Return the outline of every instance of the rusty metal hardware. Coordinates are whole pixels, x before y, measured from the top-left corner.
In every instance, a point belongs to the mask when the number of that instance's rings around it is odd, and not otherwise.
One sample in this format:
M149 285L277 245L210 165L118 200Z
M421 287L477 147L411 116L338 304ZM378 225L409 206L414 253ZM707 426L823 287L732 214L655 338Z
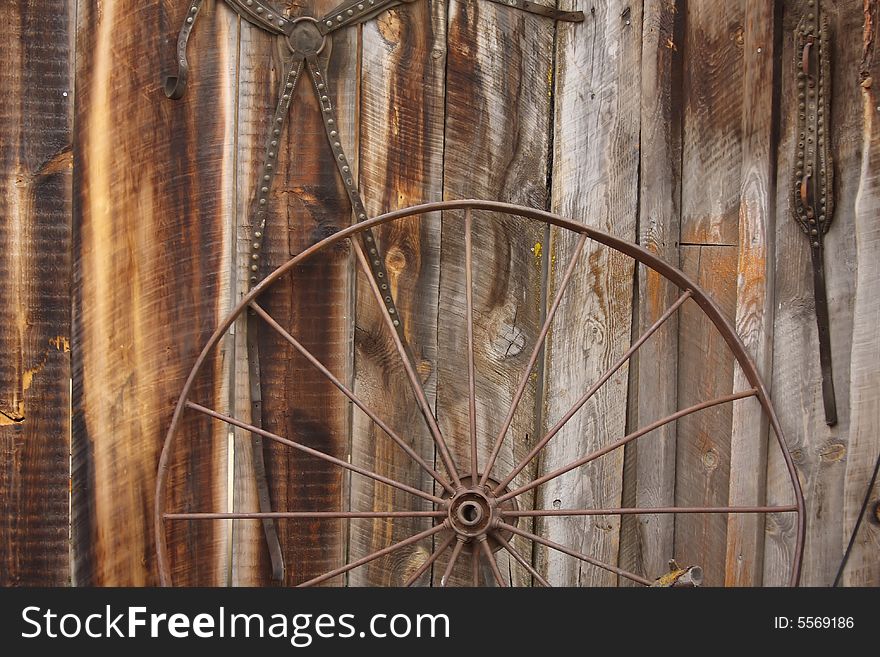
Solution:
M682 567L677 564L676 560L673 559L669 561L670 571L656 579L651 586L656 587L679 588L694 588L702 585L704 578L702 567L695 565Z
M791 200L792 214L808 238L810 246L816 316L818 331L823 400L826 423L831 427L838 422L833 378L830 333L830 324L825 277L824 252L824 236L828 231L833 218L833 163L831 158L829 140L830 97L831 93L830 58L831 49L828 24L819 0L809 0L794 33L795 53L794 70L797 80L797 138L794 156L794 173L791 180Z
M191 0L190 6L179 34L177 45L177 62L178 72L176 76L167 76L164 81L164 88L166 96L173 99L178 99L182 97L186 87L188 76L187 45L192 30L204 0Z
M328 75L317 57L323 52L330 34L339 29L364 22L395 6L416 0L345 0L332 11L319 18L308 16L289 18L264 0L224 0L229 7L244 19L269 33L286 38L289 54L285 62L276 108L269 131L258 185L253 198L249 285L256 285L262 278L264 264L262 256L270 194L277 167L278 148L290 113L291 101L303 68L307 69L318 101L329 145L357 221L366 221L367 215L350 162L343 149ZM407 350L402 318L395 307L382 254L372 232L368 229L360 235L370 274L376 285L399 340ZM178 99L183 96L188 78L187 47L188 41L204 0L191 0L177 42L177 75L165 78L164 91L169 98ZM262 409L260 383L258 325L250 316L247 327L247 336L252 422L255 427L262 427ZM262 435L252 431L255 455L253 464L261 513L271 514L271 504L262 447ZM279 582L283 579L284 566L274 518L265 515L263 525L272 564L273 578ZM562 21L582 21L582 12L561 12L522 0L489 0L535 14Z
M308 586L329 581L405 547L437 537L422 564L402 583L414 586L443 555L448 558L440 583L445 586L463 554L470 556L470 584L506 586L494 556L503 549L538 584L549 587L549 582L533 567L530 550L524 553L512 544L514 536L648 587L657 581L600 560L541 535L543 524L527 525L527 518L552 519L658 514L795 514L795 544L788 552L791 561L790 586L799 582L805 535L805 507L797 472L773 406L755 365L730 322L711 298L683 273L644 248L572 220L540 210L491 201L462 200L431 203L388 213L344 228L302 251L255 286L217 327L196 360L178 400L160 456L154 512L158 567L162 585L173 584L167 528L172 523L237 519L259 521L293 519L328 522L376 519L422 518L434 522L431 527L298 584ZM461 370L468 379L470 424L466 430L471 446L469 464L452 459L446 439L427 400L413 360L396 331L376 280L371 277L362 237L375 228L403 221L409 224L438 214L445 230L463 233L464 254L449 266L463 266L467 287L474 286L473 234L479 221L484 230L492 230L492 222L536 222L576 236L577 245L561 279L511 399L508 416L513 413L522 399L524 387L542 353L565 291L579 265L587 240L647 266L680 290L679 297L573 404L516 464L502 463L496 448L485 462L478 462L476 445L516 439L505 422L499 433L479 433L474 375L474 319L472 291L465 294L465 312L453 313L466 321L468 367ZM655 429L694 413L729 403L758 403L776 438L791 485L791 503L763 506L611 508L521 508L524 494L638 440L650 440ZM430 478L430 484L420 489L255 425L247 420L213 410L195 397L201 372L210 368L213 352L220 345L230 326L249 311L319 372L379 429L414 461ZM298 266L306 260L336 258L341 247L355 252L348 265L360 269L385 326L446 472L438 472L357 395L262 307L260 297L280 281L297 283ZM313 457L429 503L425 510L394 510L394 495L387 496L389 509L357 510L352 499L339 498L339 509L244 512L165 509L171 497L167 488L176 450L185 416L203 415ZM694 305L717 330L746 377L748 388L686 407L619 437L606 437L601 447L539 478L526 468L582 408L686 302ZM689 566L666 577L676 585L695 584L698 578L697 566ZM492 578L483 577L482 564L487 564ZM513 453L524 454L523 445Z

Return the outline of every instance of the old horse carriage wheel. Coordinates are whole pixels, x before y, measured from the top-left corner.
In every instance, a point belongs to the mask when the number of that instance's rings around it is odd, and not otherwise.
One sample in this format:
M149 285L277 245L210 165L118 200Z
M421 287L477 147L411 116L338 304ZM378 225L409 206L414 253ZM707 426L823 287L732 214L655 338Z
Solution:
M325 582L405 547L422 542L431 546L423 563L407 577L406 586L418 582L443 554L448 560L441 582L445 584L457 561L466 553L475 564L489 564L489 576L481 576L482 567L474 566L471 584L506 585L495 558L503 550L540 585L549 585L533 565L530 555L514 548L512 537L534 543L646 586L653 581L524 529L522 520L531 517L573 517L654 514L796 514L797 524L796 544L791 552L790 585L798 584L804 539L804 503L796 471L774 410L756 368L734 330L713 301L683 273L639 246L550 213L498 202L466 200L431 203L396 211L350 226L309 247L277 269L251 290L215 330L190 372L176 406L160 457L154 515L161 584L173 585L168 530L174 523L211 522L216 520L301 518L316 522L348 522L355 519L423 518L433 526L299 584L308 586ZM524 509L517 502L521 495L593 461L674 421L707 408L749 398L760 406L784 458L792 489L792 503L778 506ZM194 397L195 384L209 357L238 317L250 311L337 388L430 476L434 490L421 490L295 440L296 436L281 436L208 407ZM553 324L554 317L589 239L656 271L680 290L678 298L560 418L547 418L555 423L509 471L500 471L498 457L515 412ZM348 511L340 499L340 508L316 510L276 509L269 513L168 509L170 472L184 417L189 414L205 416L347 470L430 503L430 510ZM439 457L436 469L266 311L259 298L284 276L296 276L296 267L307 260L338 256L347 247L349 266L362 270L402 365ZM468 377L470 459L456 463L429 403L401 332L388 283L371 275L371 258L379 257L372 245L372 228L404 219L419 220L443 210L443 229L464 230L464 248L461 259L467 283L465 316L468 358L462 357L462 376ZM473 303L473 232L481 227L474 214L484 211L507 216L521 222L539 222L577 235L577 245L545 313L545 318L498 435L477 435ZM532 478L526 467L614 373L687 301L694 302L718 331L744 374L750 388L688 406L620 437L601 437L601 447L556 470ZM478 462L478 443L492 447L486 462Z

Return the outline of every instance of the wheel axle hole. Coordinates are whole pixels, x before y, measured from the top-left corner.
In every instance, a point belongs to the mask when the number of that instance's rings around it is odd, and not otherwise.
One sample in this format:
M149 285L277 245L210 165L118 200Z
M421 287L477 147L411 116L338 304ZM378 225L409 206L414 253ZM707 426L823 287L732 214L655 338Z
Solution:
M479 504L467 501L461 504L458 510L458 517L462 523L468 526L473 526L478 524L481 520L483 516L483 511Z

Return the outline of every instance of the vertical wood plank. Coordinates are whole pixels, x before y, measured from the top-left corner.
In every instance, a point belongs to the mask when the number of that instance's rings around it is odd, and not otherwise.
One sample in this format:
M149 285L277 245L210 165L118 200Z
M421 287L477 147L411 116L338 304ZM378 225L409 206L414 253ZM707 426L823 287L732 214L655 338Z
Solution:
M681 40L683 24L683 2L668 0L648 0L645 4L642 30L640 171L639 184L639 244L669 262L678 263L681 178ZM674 316L641 347L631 366L630 430L674 413L677 409L678 316ZM633 507L670 506L674 503L675 466L675 422L658 429L650 438L627 445L626 483L634 488ZM667 571L667 563L673 554L674 517L670 514L622 517L620 566L653 579ZM638 266L638 313L633 335L641 335L672 305L681 291L648 267ZM630 585L629 580L622 579L619 583Z
M277 154L277 170L269 206L263 254L269 271L351 222L350 207L327 140L313 84L304 70L291 103L286 132L281 136ZM334 386L263 323L259 333L263 423L268 430L342 459L348 458L350 436L349 403ZM264 309L342 381L351 381L351 287L349 254L343 249L323 253L284 277L263 297ZM238 178L242 237L254 234L250 210L260 180L265 137L273 117L283 62L290 54L283 38L271 36L250 26L243 27L239 117L240 153ZM264 445L272 510L302 511L341 510L347 505L345 472L339 467L276 444ZM277 524L285 561L285 585L295 584L330 571L345 561L347 527L340 521L283 520ZM342 145L353 162L357 151L356 123L358 52L358 28L335 31L320 58L327 69ZM268 558L261 528L255 524L234 534L234 551L241 553L249 549L247 542L256 540L260 551L234 575L234 582L255 584L269 582ZM249 438L243 434L235 444L243 462L236 465L238 504L256 508ZM292 1L281 4L288 15L319 16L336 4L333 0L321 0L302 12ZM341 585L341 577L327 583ZM239 248L239 259L248 251Z
M773 204L775 193L775 172L773 146L775 120L774 105L774 31L777 23L774 5L760 0L747 0L745 11L742 135L742 165L740 198L737 278L736 329L746 348L754 359L762 376L769 376L772 363L774 248L775 219ZM754 399L734 402L731 438L729 504L736 506L760 505L764 503L767 459L768 419ZM725 584L731 586L757 586L761 584L763 569L764 516L743 514L728 516ZM739 367L735 367L733 389L738 392L751 387Z
M447 3L427 0L389 10L363 27L362 46L359 178L369 216L423 202L442 199L444 94ZM384 257L392 292L425 392L433 407L436 394L437 333L440 239L439 214L385 225L376 231L376 240ZM355 392L430 464L434 462L434 445L409 386L396 349L363 273L358 279L355 339ZM433 478L364 415L355 410L352 441L352 461L395 480L429 492L435 492ZM354 520L349 544L349 562L429 528L432 519ZM429 541L396 551L352 572L348 582L353 585L402 585L429 556ZM352 479L351 508L357 510L428 510L430 505L412 495L363 478Z
M781 125L778 152L775 305L772 388L773 400L800 475L806 501L806 544L801 585L826 587L832 583L843 553L844 481L850 431L850 357L853 329L853 301L856 265L854 230L854 211L861 161L863 106L856 73L862 54L862 43L851 35L861 33L863 22L862 1L844 0L826 4L832 41L831 149L836 173L834 219L825 240L826 283L831 321L832 355L839 424L830 428L824 422L812 277L808 240L791 216L789 187L794 155L795 110L790 101L797 96L792 33L807 2L787 2L784 7L782 37ZM769 517L766 532L763 583L768 586L783 585L788 581L795 530L794 517ZM767 504L791 502L790 483L780 456L773 449L768 452Z
M0 351L4 355L0 364L0 586L57 586L69 583L68 551L70 319L70 221L72 168L71 137L73 86L74 1L38 4L21 0L0 5L3 38L0 42L0 88L0 245Z
M854 221L857 271L854 305L850 392L851 408L851 427L845 479L843 540L845 545L858 519L880 449L880 377L877 366L880 359L880 256L880 115L877 87L880 82L880 59L877 52L877 30L880 25L880 4L874 0L864 0L864 45L861 75L864 125L860 179L855 201ZM877 516L880 488L876 485L869 495L868 509L851 552L842 583L849 586L880 586L880 520Z
M675 501L677 506L726 506L730 465L730 439L733 405L724 404L681 418L678 422ZM695 303L686 302L680 312L679 408L683 408L730 393L733 377L734 361L726 344L713 325ZM727 518L719 514L678 514L675 525L675 556L680 563L699 564L704 568L706 585L721 586L725 577L726 533ZM705 290L712 290L712 296L728 316L734 316L736 303L737 253L735 246L683 246L681 250L682 270Z
M557 65L552 200L552 211L633 241L637 235L642 8L626 2L589 3L579 1L574 8L584 11L587 20L580 24L560 24L556 48ZM602 246L588 244L557 315L546 362L544 393L544 427L549 428L626 351L631 335L634 261ZM628 365L621 368L546 447L541 465L541 473L557 469L626 433ZM623 450L619 450L542 486L538 499L539 508L619 507L622 498ZM607 563L618 563L620 517L550 518L536 526L536 532ZM616 585L617 576L554 551L538 550L539 568L553 585ZM553 229L551 247L551 281L557 281L574 251L575 236ZM555 295L555 283L549 284L548 299Z
M120 1L109 3L79 2L74 150L74 277L72 482L74 582L81 585L149 585L157 582L151 521L158 453L182 384L198 352L228 306L234 174L234 110L236 21L224 6L206 3L190 44L191 82L183 101L166 100L161 87L162 75L172 72L174 39L185 15L181 3ZM196 417L183 426L172 463L168 511L226 508L226 428ZM175 584L219 584L226 581L225 523L171 524L168 535ZM215 408L227 409L225 349L217 352L194 390L194 398Z
M722 3L687 3L684 51L681 252L680 267L698 277L705 290L721 304L732 321L735 312L742 152L744 0ZM678 424L676 467L676 503L680 505L726 505L730 459L731 407L726 405L683 418ZM731 392L734 360L712 324L689 302L680 315L678 404L681 408ZM675 518L675 558L703 566L707 585L720 585L724 581L726 517L718 515L681 514Z
M537 208L546 207L554 22L490 2L454 2L449 3L447 59L444 184L444 199L482 198L506 201ZM505 216L474 212L474 295L478 456L482 471L513 398L541 325L542 251L546 241L543 227ZM470 461L467 375L460 356L466 352L464 247L462 213L450 213L442 231L438 350L444 357L438 364L438 420L460 470L470 472ZM530 380L493 470L495 480L501 480L527 451L537 429L535 382ZM521 585L531 580L524 570L499 551L497 560L505 578ZM471 581L471 559L462 558L451 582ZM513 542L518 551L531 556L531 546L518 540ZM438 582L447 561L444 557L433 570ZM527 508L532 504L530 494L518 500Z

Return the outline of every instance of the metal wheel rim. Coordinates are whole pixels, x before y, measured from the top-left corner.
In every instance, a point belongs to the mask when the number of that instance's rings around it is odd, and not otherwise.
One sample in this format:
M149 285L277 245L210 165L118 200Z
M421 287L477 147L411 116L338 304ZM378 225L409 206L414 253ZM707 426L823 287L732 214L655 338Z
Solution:
M626 509L591 509L591 513L578 515L621 515L633 513L724 513L739 512L768 514L776 511L797 513L796 539L788 584L795 587L799 582L804 547L805 527L805 504L798 476L780 424L764 384L753 361L732 326L712 299L684 273L638 245L552 213L507 203L469 199L428 203L393 211L347 227L310 246L276 269L245 295L218 326L201 351L186 380L172 416L159 459L154 507L157 562L161 586L172 585L166 533L166 520L174 521L201 518L212 520L234 517L265 518L267 514L183 513L167 513L165 507L166 488L174 438L184 413L189 408L204 413L211 410L189 401L189 396L198 375L208 356L217 346L236 319L248 308L262 310L257 302L259 296L300 263L327 248L346 240L363 256L357 241L352 238L375 227L409 217L423 218L430 213L464 210L467 223L472 210L487 211L542 222L574 233L610 248L653 270L678 287L683 293L663 317L667 319L686 299L692 299L716 328L752 388L746 393L735 393L706 403L718 405L753 396L758 400L782 454L795 498L793 505L770 507L678 507ZM597 564L586 555L569 551L569 555L646 585L651 581L608 564ZM563 552L558 545L507 524L494 525L493 530L517 533L532 541ZM441 524L388 547L398 549L449 528L447 519ZM430 556L428 566L454 542L449 571L462 550L463 542L454 540L454 534ZM342 573L330 573L301 584L310 585L344 573L358 566L347 563ZM498 584L503 585L490 551L486 556ZM623 445L612 443L611 447L581 464L585 464ZM513 557L535 577L535 572L507 547ZM409 518L423 515L440 517L436 511L431 513L408 512ZM650 424L633 438L623 437L628 442L650 432ZM676 420L684 415L673 414L662 419L663 423ZM702 404L684 410L689 414L709 406ZM489 550L488 541L480 540L481 547ZM471 226L468 222L467 240L470 245ZM510 493L506 492L497 499L503 502ZM368 517L349 513L346 517ZM516 518L535 513L526 511ZM269 515L284 517L284 512Z

